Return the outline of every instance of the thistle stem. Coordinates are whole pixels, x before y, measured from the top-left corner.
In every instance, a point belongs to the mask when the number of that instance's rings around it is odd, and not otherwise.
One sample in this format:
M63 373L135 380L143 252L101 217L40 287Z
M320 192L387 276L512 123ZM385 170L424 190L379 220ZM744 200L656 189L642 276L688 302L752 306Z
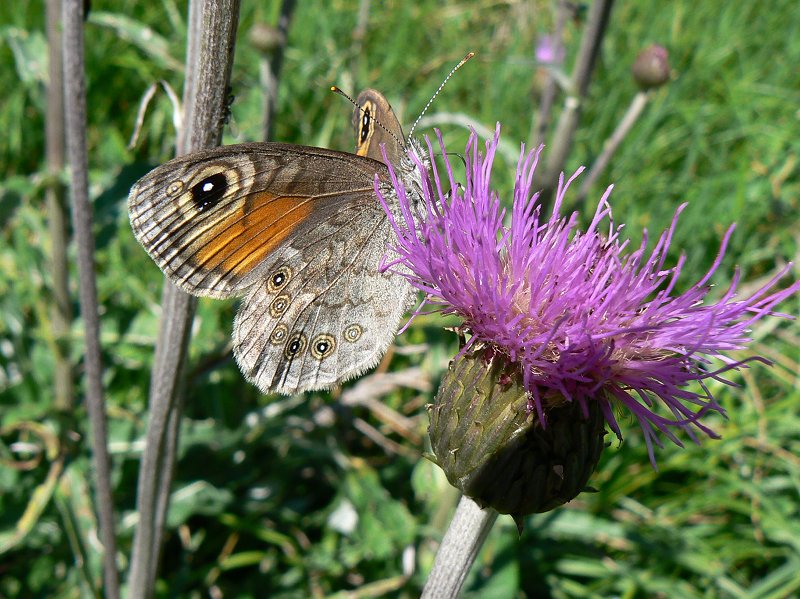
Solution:
M579 204L583 202L590 188L607 166L623 140L641 115L650 97L647 92L639 91L634 97L625 114L613 133L604 143L603 150L592 166L587 176L583 178L577 200Z
M535 122L533 147L537 147L545 142L547 131L551 123L552 108L558 92L558 82L552 71L548 71L546 82L540 100L538 112L534 113ZM557 57L563 50L563 39L566 22L571 11L568 0L559 0L558 6L556 10L556 20L552 38L556 46L552 50Z
M54 340L54 405L63 413L71 412L75 404L72 368L70 361L70 333L72 314L68 275L68 227L69 215L65 200L65 189L61 178L65 160L65 125L61 25L61 0L47 0L46 7L47 29L49 52L49 85L47 91L46 141L46 157L49 183L45 192L48 215L48 228L51 241L51 268L53 303L51 310L51 327Z
M498 515L496 511L490 508L483 510L470 498L462 496L439 548L430 574L421 595L421 599L447 598L458 596L474 561Z
M542 214L548 214L559 173L564 170L564 165L572 146L572 142L579 123L583 103L587 95L591 78L600 50L601 42L606 31L613 5L613 0L598 0L592 3L586 28L584 32L573 72L569 89L549 149L549 156L544 173L544 179L539 181L535 187L543 187L541 198Z
M71 176L72 218L77 249L80 312L84 323L85 349L84 361L86 406L90 417L95 487L95 500L99 523L99 536L103 546L103 580L105 597L112 599L119 597L119 577L116 564L117 547L116 542L108 439L103 384L103 367L101 355L99 307L95 271L95 250L92 207L89 197L87 136L86 131L87 113L83 25L84 9L82 0L65 0L62 5L62 48L65 113L66 144Z
M278 19L277 28L280 34L278 44L269 58L262 58L261 77L266 91L265 106L263 121L263 141L271 141L273 134L275 116L277 109L279 80L281 73L286 46L288 42L288 30L297 4L296 0L282 0L280 14Z
M181 379L196 301L166 280L162 298L163 311L151 380L149 404L150 417L145 448L141 461L137 492L137 510L139 519L134 539L128 581L128 598L143 599L153 596L169 502L172 474L176 458L181 410L180 391ZM186 128L178 134L178 154L217 146L221 141L239 11L239 0L192 0L189 7L189 35L187 53L187 72L184 94L184 121Z

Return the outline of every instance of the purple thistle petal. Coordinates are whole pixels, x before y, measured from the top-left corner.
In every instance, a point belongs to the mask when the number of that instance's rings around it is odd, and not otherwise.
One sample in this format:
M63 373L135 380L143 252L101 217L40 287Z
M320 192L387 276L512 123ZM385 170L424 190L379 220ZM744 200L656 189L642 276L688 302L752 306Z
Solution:
M395 219L377 179L374 187L398 237L392 261L383 266L400 273L425 294L428 305L441 313L458 315L470 337L462 353L474 347L487 347L517 368L530 395L529 407L546 424L546 404L555 398L578 403L587 414L589 401L599 401L610 428L621 438L621 431L612 409L613 402L628 408L641 427L654 465L653 445L661 447L660 434L682 447L674 429L682 429L694 443L697 431L715 439L717 435L700 420L710 412L726 415L703 382L711 379L732 386L722 375L751 361L734 359L724 354L748 346L750 325L765 316L788 317L772 309L800 289L800 280L778 292L773 289L792 267L786 266L747 299L736 298L740 275L737 269L727 290L713 303L708 303L709 281L721 265L734 227L727 229L718 253L705 275L682 294L674 292L686 259L683 254L672 268L665 265L683 203L648 254L646 231L640 245L630 252L628 240L621 239L622 226L614 223L608 198L612 187L601 197L588 228L579 230L577 212L564 217L560 212L566 193L582 168L567 179L560 177L551 216L543 220L537 194L530 191L542 147L528 152L522 147L517 168L509 226L505 226L506 211L491 188L492 167L499 137L499 125L481 153L474 131L466 147L466 182L457 186L441 135L437 133L445 170L443 178L433 162L433 145L426 139L432 170L429 174L420 157L412 156L422 183L423 206L414 206L393 168L389 167L402 218ZM716 358L723 364L716 370L706 367ZM443 191L442 182L450 183L449 195Z

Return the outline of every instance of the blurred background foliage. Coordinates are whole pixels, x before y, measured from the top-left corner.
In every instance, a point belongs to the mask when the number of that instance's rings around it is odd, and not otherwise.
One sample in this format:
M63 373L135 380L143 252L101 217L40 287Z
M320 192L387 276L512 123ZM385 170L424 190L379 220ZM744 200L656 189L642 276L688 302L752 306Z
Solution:
M185 419L158 593L164 596L417 597L457 497L436 467L425 459L428 402L457 343L438 317L419 318L376 372L337 391L291 398L263 396L242 379L229 353L235 302L200 301L185 388ZM636 423L628 417L625 442L611 444L591 484L597 489L548 514L530 517L520 538L510 518L500 517L466 586L468 597L789 597L800 589L798 323L772 320L757 325L754 350L776 362L771 370L757 364L737 378L740 389L714 388L731 419L712 422L724 439L657 451L659 471L652 470ZM739 226L715 283L724 288L737 264L755 285L798 254L800 114L800 13L794 0L710 2L617 2L567 170L593 161L636 91L629 67L645 45L656 42L669 49L674 79L658 92L587 200L589 213L608 182L617 183L611 204L633 241L667 226L677 205L688 200L672 249L687 252L684 287L701 276L714 260L723 231L735 220ZM0 596L89 596L96 592L100 575L81 375L81 322L73 321L69 346L75 369L77 406L64 414L53 403L50 244L43 199L47 49L42 1L0 3L0 304ZM351 149L350 105L327 90L333 83L354 94L368 85L384 91L405 124L412 122L449 69L469 50L478 53L437 99L430 114L445 120L457 114L490 129L500 120L505 144L530 143L544 73L533 57L536 43L553 28L553 2L504 0L299 2L292 21L278 96L274 140ZM149 104L136 146L127 149L147 87L162 81L181 95L186 32L186 1L93 0L86 27L91 192L95 210L105 375L122 570L127 570L133 527L137 469L147 417L147 393L158 321L162 275L131 236L126 210L126 191L138 177L173 155L174 108L161 86ZM276 21L279 2L243 2L231 93L233 99L225 143L260 139L264 97L260 73L264 57L249 42L253 26ZM576 54L585 12L579 10L565 31L567 69ZM494 184L506 198L513 183L514 161L498 160ZM468 134L464 127L442 126L450 151L461 151ZM70 265L70 281L77 314L76 274ZM782 308L797 315L796 298Z

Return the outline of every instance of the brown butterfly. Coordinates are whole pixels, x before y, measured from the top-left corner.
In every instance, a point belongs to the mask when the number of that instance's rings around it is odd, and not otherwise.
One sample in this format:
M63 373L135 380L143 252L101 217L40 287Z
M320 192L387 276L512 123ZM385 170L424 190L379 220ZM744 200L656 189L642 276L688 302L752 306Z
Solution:
M375 174L397 218L401 218L381 146L410 194L419 203L421 183L418 171L408 155L399 121L385 97L370 88L359 95L353 119L357 137L356 154L282 143L253 143L228 146L181 156L156 168L132 186L129 197L130 222L137 239L171 281L190 294L215 298L244 297L233 325L234 356L245 376L264 392L294 393L331 387L376 365L391 343L405 311L413 301L414 293L406 279L395 273L378 271L394 238L393 229L373 190Z

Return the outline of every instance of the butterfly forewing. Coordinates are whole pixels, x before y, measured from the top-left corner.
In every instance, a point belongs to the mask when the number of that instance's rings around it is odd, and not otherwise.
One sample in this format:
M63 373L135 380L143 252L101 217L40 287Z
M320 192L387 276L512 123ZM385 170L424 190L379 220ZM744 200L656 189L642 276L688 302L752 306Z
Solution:
M220 148L175 159L157 168L134 186L129 198L131 224L137 238L171 280L189 293L219 298L244 294L263 261L289 239L301 235L315 223L342 210L380 210L374 195L374 173L387 176L385 165L346 153L281 144L244 144Z

